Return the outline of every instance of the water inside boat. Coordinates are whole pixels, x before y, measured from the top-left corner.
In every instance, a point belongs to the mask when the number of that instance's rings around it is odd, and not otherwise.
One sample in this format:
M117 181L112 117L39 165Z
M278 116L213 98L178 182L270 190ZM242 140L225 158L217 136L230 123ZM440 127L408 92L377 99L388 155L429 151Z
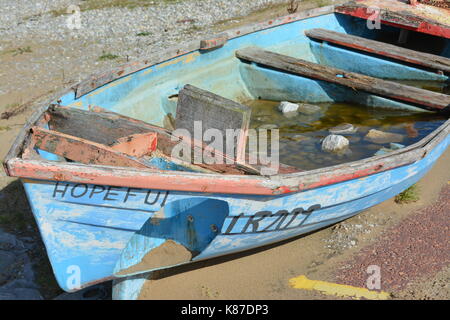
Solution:
M254 100L247 103L252 109L251 129L278 127L280 138L280 162L304 170L309 170L355 161L373 156L380 150L389 150L391 143L375 143L365 140L365 137L371 129L397 134L400 138L395 142L406 147L420 140L444 123L448 117L436 113L376 108L350 103L324 103L314 104L320 107L320 111L309 115L298 113L286 116L278 109L279 101ZM332 133L328 130L345 123L351 124L358 130L354 133L342 135L350 141L349 148L342 153L333 153L322 151L321 143L324 138ZM420 82L421 85L436 88L436 83Z
M412 80L396 80L394 81L405 85L412 86L423 89L445 94L450 94L450 82L434 81Z

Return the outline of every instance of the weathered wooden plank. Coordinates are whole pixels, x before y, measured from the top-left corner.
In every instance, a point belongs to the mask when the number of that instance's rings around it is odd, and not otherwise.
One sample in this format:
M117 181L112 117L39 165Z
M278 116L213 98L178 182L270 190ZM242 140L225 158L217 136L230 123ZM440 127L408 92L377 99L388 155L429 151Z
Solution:
M136 134L125 137L119 138L113 145L109 146L114 150L121 152L130 156L139 158L145 155L149 155L157 149L157 134L153 132L148 132L150 133Z
M391 58L424 67L439 71L450 73L450 59L440 56L407 49L394 45L382 42L371 40L356 36L318 28L305 31L306 35L311 38L324 41L342 46L351 48Z
M279 70L285 72L310 78L329 82L345 86L355 90L359 90L385 97L413 104L422 108L435 111L449 109L450 103L450 96L418 88L380 79L321 65L303 60L252 47L237 51L236 56L241 59Z
M105 165L122 167L141 168L153 168L150 166L145 164L137 159L133 159L122 153L104 145L62 133L56 131L44 129L39 127L34 127L31 129L32 133L32 140L35 147L42 150L61 156L70 160L86 164Z
M424 9L422 5L418 6L413 6L408 4L403 1L387 0L360 0L356 1L351 1L342 5L336 6L335 11L339 13L365 19L373 20L376 16L382 23L420 32L434 35L440 37L450 38L450 24L448 18L448 10L440 8L428 8ZM379 11L374 13L372 8L376 9Z
M215 94L187 84L179 93L179 96L176 115L176 129L187 129L192 138L196 140L196 134L202 134L197 140L201 140L207 130L212 129L219 130L222 135L222 148L221 152L226 149L227 143L233 143L234 149L230 153L228 149L225 154L238 162L243 162L245 155L245 148L246 144L251 112L251 108ZM234 140L229 142L230 136L227 140L227 133L231 130L238 133L236 137L230 137ZM196 122L200 124L196 131L195 124Z
M50 117L49 123L50 129L67 134L106 145L111 145L121 138L136 134L142 134L153 132L158 133L158 150L167 157L175 156L172 152L173 148L181 143L190 144L185 148L192 148L190 164L179 159L180 163L187 166L193 166L195 154L203 153L205 145L192 144L188 141L183 142L182 140L172 135L170 131L165 129L145 122L96 107L92 107L90 111L54 105L47 110ZM195 164L195 166L218 173L235 174L258 174L257 170L244 164L231 163L224 158L223 164Z
M171 131L136 119L127 117L104 109L97 106L88 108L93 112L101 113L102 115L115 119L119 118L130 122L147 129L158 133L158 150L162 151L166 156L172 155L172 150L174 146L180 143L184 143L189 144L192 148L192 155L191 162L192 164L197 153L203 153L208 146L200 141L193 141L177 139L171 134ZM247 165L248 161L244 162L236 162L236 159L229 158L228 156L216 150L210 150L217 155L217 158L222 157L223 159L223 164L196 164L196 166L219 173L234 174L245 174L258 175L263 167L262 165ZM295 172L301 171L300 169L282 164L280 164L280 173ZM188 163L182 162L185 166Z
M84 110L53 105L47 110L50 116L49 123L50 129L63 133L106 145L112 145L120 138L136 134L152 132L166 132L162 127L159 131L157 127L145 126L135 121L131 121L114 113L106 112L92 112Z

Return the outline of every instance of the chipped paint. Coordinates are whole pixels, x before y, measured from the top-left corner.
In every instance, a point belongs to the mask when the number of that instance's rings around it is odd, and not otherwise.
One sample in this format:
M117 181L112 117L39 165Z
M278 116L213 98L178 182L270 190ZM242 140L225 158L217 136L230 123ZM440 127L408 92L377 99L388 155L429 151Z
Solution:
M125 77L125 78L112 82L109 84L105 86L95 90L86 96L89 97L87 98L92 97L104 92L105 91L112 88L127 82L131 80L133 78L129 77Z
M81 108L83 107L83 103L82 101L78 101L76 102L75 102L69 105L68 107L76 107Z

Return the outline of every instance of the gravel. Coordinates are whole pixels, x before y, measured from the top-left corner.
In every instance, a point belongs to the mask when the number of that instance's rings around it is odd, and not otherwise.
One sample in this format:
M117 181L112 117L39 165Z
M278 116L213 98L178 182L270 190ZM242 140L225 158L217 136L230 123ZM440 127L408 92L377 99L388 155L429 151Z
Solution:
M0 95L24 87L24 79L33 84L45 82L54 88L63 84L78 81L85 78L91 73L123 63L129 60L137 60L147 57L153 53L211 33L211 27L221 21L243 16L272 4L287 2L287 0L255 0L251 1L231 0L187 0L176 2L153 1L153 5L133 8L121 7L110 7L80 12L80 29L72 29L68 27L68 19L73 15L65 13L69 5L79 5L84 1L76 0L0 0L0 59L4 67L0 71L0 79L8 76L8 70L24 74L10 81L0 81ZM109 58L101 59L104 54L109 54ZM9 53L10 59L5 58L5 53ZM23 53L24 48L30 48Z
M433 275L447 267L450 262L450 243L448 239L450 224L449 216L450 208L450 185L442 189L438 201L424 208L418 210L398 224L387 230L372 244L359 251L352 259L341 266L336 272L336 278L339 282L355 286L364 287L367 279L366 268L370 265L380 265L382 276L382 290L398 292L408 287L410 283L427 275Z

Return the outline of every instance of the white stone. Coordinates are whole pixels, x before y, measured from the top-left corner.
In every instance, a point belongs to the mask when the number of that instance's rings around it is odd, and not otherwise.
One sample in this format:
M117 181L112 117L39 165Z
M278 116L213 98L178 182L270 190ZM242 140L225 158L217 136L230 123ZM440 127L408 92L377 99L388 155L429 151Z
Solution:
M287 101L283 101L279 104L278 109L283 113L290 113L295 112L298 110L299 106L298 104L292 103Z
M346 138L342 136L338 135L329 135L323 140L322 145L322 150L328 152L339 152L345 149L349 146L349 140Z

